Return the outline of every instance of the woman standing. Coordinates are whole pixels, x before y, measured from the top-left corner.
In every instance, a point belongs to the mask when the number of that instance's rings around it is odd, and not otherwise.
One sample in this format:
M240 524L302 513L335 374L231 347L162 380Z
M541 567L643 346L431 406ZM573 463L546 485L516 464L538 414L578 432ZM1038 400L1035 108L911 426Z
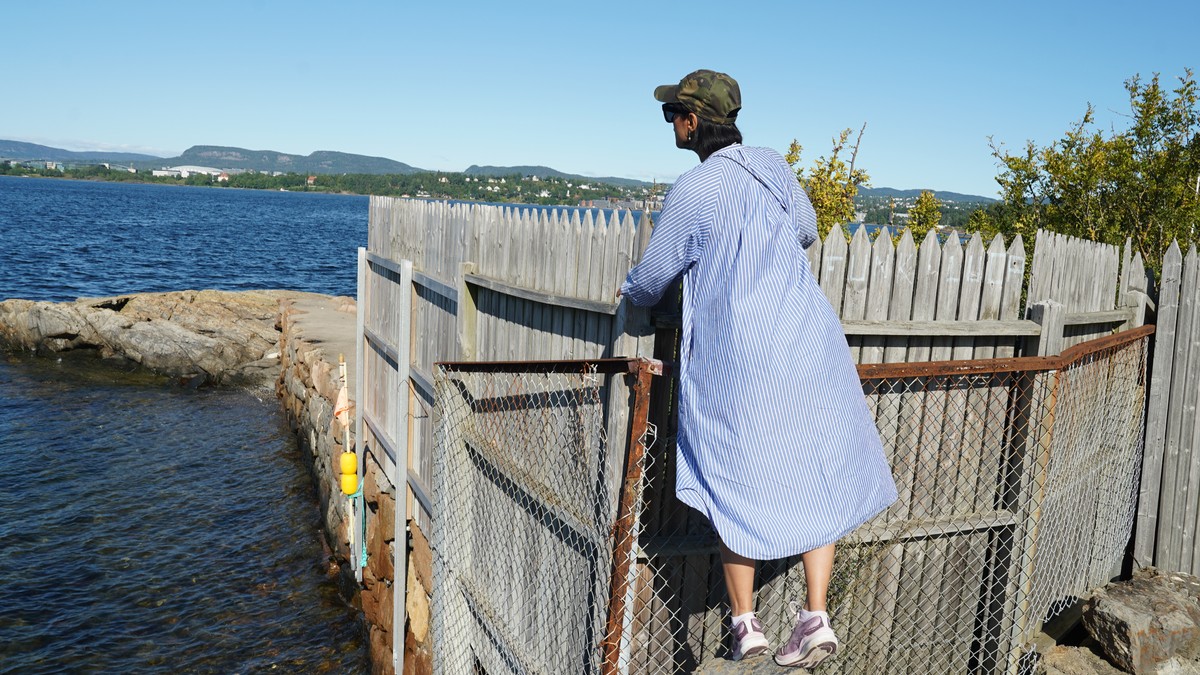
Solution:
M695 151L702 163L680 176L668 194L648 247L618 292L637 305L655 304L675 277L683 273L677 484L677 498L708 516L721 541L722 562L731 605L734 660L764 653L769 647L752 605L756 561L802 555L808 599L798 608L790 640L774 654L778 664L811 668L837 651L838 643L825 609L836 541L895 501L896 490L839 321L809 268L805 250L817 237L815 212L792 171L780 155L769 149L742 146L736 119L742 103L738 83L726 74L701 69L653 92L674 132L677 147Z

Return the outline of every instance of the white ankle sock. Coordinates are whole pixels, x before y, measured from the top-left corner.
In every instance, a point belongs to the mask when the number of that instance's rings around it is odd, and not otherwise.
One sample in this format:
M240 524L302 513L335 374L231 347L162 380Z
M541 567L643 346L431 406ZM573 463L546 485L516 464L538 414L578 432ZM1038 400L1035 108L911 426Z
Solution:
M755 613L752 611L747 613L746 613L732 617L731 625L735 626L741 622L748 622L755 617Z
M829 618L826 611L810 611L801 607L800 612L800 621L806 621L810 619L814 616L818 616L822 617L827 626L829 623Z

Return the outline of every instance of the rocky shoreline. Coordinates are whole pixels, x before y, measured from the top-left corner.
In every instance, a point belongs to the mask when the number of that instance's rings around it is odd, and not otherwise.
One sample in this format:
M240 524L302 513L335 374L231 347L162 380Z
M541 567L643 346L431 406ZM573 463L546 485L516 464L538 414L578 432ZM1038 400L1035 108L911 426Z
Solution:
M50 355L71 352L90 352L105 360L136 365L165 376L177 378L186 385L229 384L272 387L279 376L279 302L304 296L327 297L292 291L267 290L234 292L210 290L190 291L144 293L98 298L82 298L72 302L48 302L14 299L0 302L0 348Z

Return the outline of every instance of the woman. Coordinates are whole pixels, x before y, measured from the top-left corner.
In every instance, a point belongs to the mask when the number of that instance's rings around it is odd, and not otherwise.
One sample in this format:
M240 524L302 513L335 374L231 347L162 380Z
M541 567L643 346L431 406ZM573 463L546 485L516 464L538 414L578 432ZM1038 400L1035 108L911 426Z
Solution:
M787 163L774 150L742 146L736 119L741 106L739 86L729 75L701 69L653 92L674 132L677 147L695 151L702 163L682 175L670 190L642 260L628 275L619 292L636 305L655 304L672 280L683 272L682 333L679 367L678 499L707 515L721 541L722 562L731 605L734 660L764 653L769 646L753 610L753 586L756 562L801 554L808 590L789 641L774 653L778 664L811 668L836 652L839 645L825 609L835 542L896 500L896 490L839 321L810 270L805 250L817 237L815 212Z

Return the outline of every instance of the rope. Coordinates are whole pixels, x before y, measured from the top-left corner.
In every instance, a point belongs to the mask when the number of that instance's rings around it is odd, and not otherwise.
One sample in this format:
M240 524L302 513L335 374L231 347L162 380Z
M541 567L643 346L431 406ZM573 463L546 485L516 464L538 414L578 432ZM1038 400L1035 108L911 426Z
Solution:
M365 499L364 498L362 505L362 519L361 554L360 569L366 569L368 562L368 556L366 542L367 529L366 526ZM361 496L362 490L362 486L360 486L357 494Z
M361 548L360 565L360 569L365 569L368 562L368 556L366 542L366 509L365 500L361 503L359 511L361 515L362 527L362 531L360 539ZM361 480L355 493L346 496L351 500L362 498L363 494L363 486L366 480Z

